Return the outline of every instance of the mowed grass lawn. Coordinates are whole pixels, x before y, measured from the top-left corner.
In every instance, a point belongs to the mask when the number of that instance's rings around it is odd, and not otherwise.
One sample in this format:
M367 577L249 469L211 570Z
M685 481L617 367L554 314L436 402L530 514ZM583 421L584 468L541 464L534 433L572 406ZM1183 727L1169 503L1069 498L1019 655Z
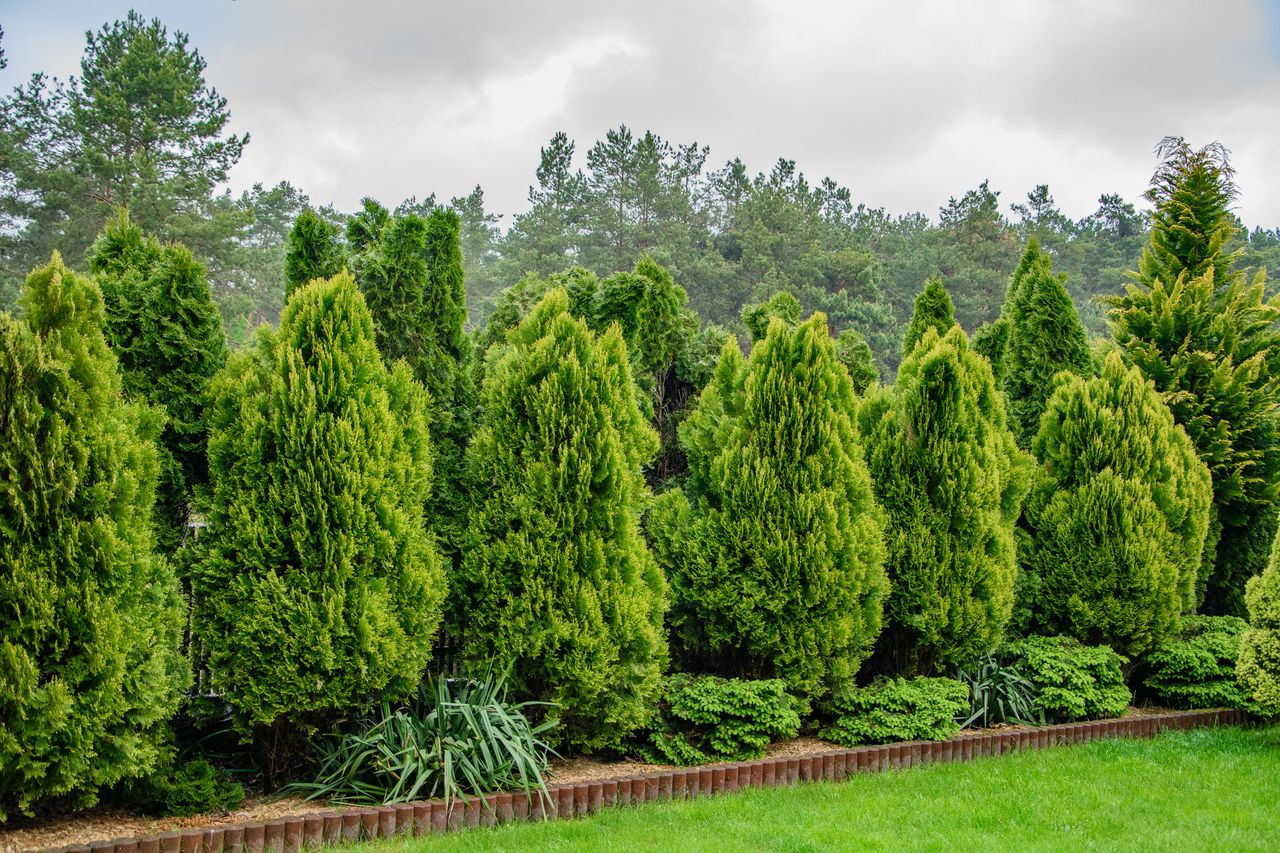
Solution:
M570 821L468 830L449 836L364 845L360 853L433 853L437 851L661 851L958 850L1280 851L1280 727L1258 729L1229 728L1167 733L1151 741L1116 740L981 759L973 762L860 775L843 782L804 784L791 788L747 791L710 799L607 810L596 816Z

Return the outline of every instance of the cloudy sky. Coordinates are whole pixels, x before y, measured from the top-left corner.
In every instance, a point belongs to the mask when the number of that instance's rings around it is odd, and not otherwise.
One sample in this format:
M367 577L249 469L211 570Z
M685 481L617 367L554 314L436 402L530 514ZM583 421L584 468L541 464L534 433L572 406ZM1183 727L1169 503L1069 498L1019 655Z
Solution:
M208 61L207 80L228 98L235 130L251 132L252 141L232 175L233 189L290 179L318 201L351 210L363 194L394 204L408 195L458 196L481 183L493 210L522 211L541 147L559 129L577 140L580 162L591 143L617 124L652 130L670 141L710 144L712 168L738 155L754 173L784 155L814 180L828 175L852 189L856 202L936 216L937 207L988 177L1007 209L1037 183L1048 183L1061 208L1074 218L1089 214L1104 191L1138 200L1154 167L1153 147L1163 135L1183 135L1196 146L1218 139L1230 148L1241 191L1237 210L1248 225L1280 226L1280 0L1143 0L1043 0L898 2L695 2L419 2L304 0L205 0L199 3L138 0L132 7L186 33ZM77 71L86 31L125 14L130 5L101 2L0 2L9 66L0 76L6 90L39 69L63 79Z

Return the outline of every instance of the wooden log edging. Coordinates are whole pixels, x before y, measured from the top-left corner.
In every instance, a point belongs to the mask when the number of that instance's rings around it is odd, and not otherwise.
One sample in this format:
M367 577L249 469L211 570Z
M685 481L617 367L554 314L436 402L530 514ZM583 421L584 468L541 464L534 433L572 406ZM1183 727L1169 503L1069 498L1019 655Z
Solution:
M1163 732L1243 723L1244 713L1234 709L1209 709L1166 713L1002 731L963 733L945 741L915 741L847 748L796 757L787 756L685 768L600 780L549 785L547 802L518 793L501 793L453 801L452 808L441 799L388 806L346 808L241 825L191 828L134 838L107 840L44 850L39 853L286 853L382 838L420 836L529 820L577 818L615 807L709 796L752 788L773 788L818 781L841 781L853 774L951 762L1120 737L1149 738Z

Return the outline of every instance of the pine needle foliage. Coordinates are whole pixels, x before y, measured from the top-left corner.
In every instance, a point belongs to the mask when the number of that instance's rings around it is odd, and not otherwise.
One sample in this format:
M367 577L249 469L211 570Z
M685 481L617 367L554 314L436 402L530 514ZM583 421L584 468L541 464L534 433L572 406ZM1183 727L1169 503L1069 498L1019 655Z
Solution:
M714 376L679 434L690 464L687 487L664 494L651 512L649 530L673 588L672 628L687 664L733 677L782 679L793 693L809 701L850 682L880 631L882 601L887 591L883 567L882 528L852 417L855 401L848 372L837 362L824 315L819 313L795 327L776 317L745 360L733 338L725 343Z
M155 553L151 519L157 473L155 438L164 419L141 401L124 402L118 363L105 338L103 305L97 285L67 269L56 252L49 264L30 273L21 299L22 319L0 314L0 580L0 821L55 798L78 807L94 804L100 788L147 774L157 764L166 721L173 713L190 674L178 653L182 610L177 582L169 564Z
M886 513L887 570L891 587L880 651L883 665L894 672L927 675L936 670L967 666L998 646L1013 608L1017 562L1014 528L1030 485L1031 459L1016 447L988 362L971 350L963 330L953 326L943 336L930 327L900 366L896 386L871 391L858 410L859 426L867 444L867 461L876 496Z
M1226 249L1237 226L1228 206L1236 194L1226 149L1214 144L1195 151L1180 138L1167 138L1156 151L1162 159L1146 197L1155 205L1151 236L1126 292L1107 300L1112 335L1128 360L1154 381L1178 423L1184 427L1213 476L1213 517L1206 556L1208 580L1202 596L1205 612L1242 615L1245 581L1265 567L1276 528L1276 504L1280 483L1280 296L1265 297L1265 270L1250 280L1234 267L1239 255Z
M460 640L465 663L511 671L513 693L522 698L554 703L560 710L559 737L584 751L617 746L650 719L667 653L661 632L667 585L641 535L638 518L649 494L640 470L657 450L657 438L642 416L623 337L616 324L599 337L570 312L566 291L555 287L490 355L481 396L483 413L467 455L470 513L451 609L451 632Z
M338 274L344 266L344 260L338 226L327 221L308 205L297 216L286 241L284 263L286 300L293 291L317 278L329 278Z
M1045 474L1028 506L1029 552L1024 557L1036 630L1070 635L1088 644L1107 643L1126 656L1139 655L1175 634L1181 613L1194 608L1212 495L1209 471L1149 380L1112 352L1096 379L1060 374L1032 446Z
M257 737L261 759L270 781L277 782L290 759L290 745L299 732L337 712L359 707L372 692L401 697L413 689L430 657L445 590L444 573L422 515L432 473L425 393L402 361L387 370L377 350L371 317L351 275L346 273L301 287L288 299L278 331L261 335L254 350L236 355L215 381L209 449L211 480L207 519L192 580L196 634L217 688L229 703L237 730Z
M940 275L934 275L929 278L915 300L911 319L903 340L902 353L904 357L908 356L928 329L933 328L939 336L945 335L956 323L953 303Z

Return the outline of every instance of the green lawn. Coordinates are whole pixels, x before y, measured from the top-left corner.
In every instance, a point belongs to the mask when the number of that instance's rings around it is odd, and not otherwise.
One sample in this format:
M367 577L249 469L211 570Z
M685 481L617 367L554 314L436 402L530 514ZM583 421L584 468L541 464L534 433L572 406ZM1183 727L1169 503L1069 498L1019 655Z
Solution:
M703 800L614 809L581 820L469 830L450 836L364 845L361 853L458 851L617 850L971 850L994 851L1053 850L1180 850L1197 851L1280 850L1280 728L1253 730L1223 729L1168 733L1149 741L1116 740L856 777L841 783L808 784L783 789L750 791Z

